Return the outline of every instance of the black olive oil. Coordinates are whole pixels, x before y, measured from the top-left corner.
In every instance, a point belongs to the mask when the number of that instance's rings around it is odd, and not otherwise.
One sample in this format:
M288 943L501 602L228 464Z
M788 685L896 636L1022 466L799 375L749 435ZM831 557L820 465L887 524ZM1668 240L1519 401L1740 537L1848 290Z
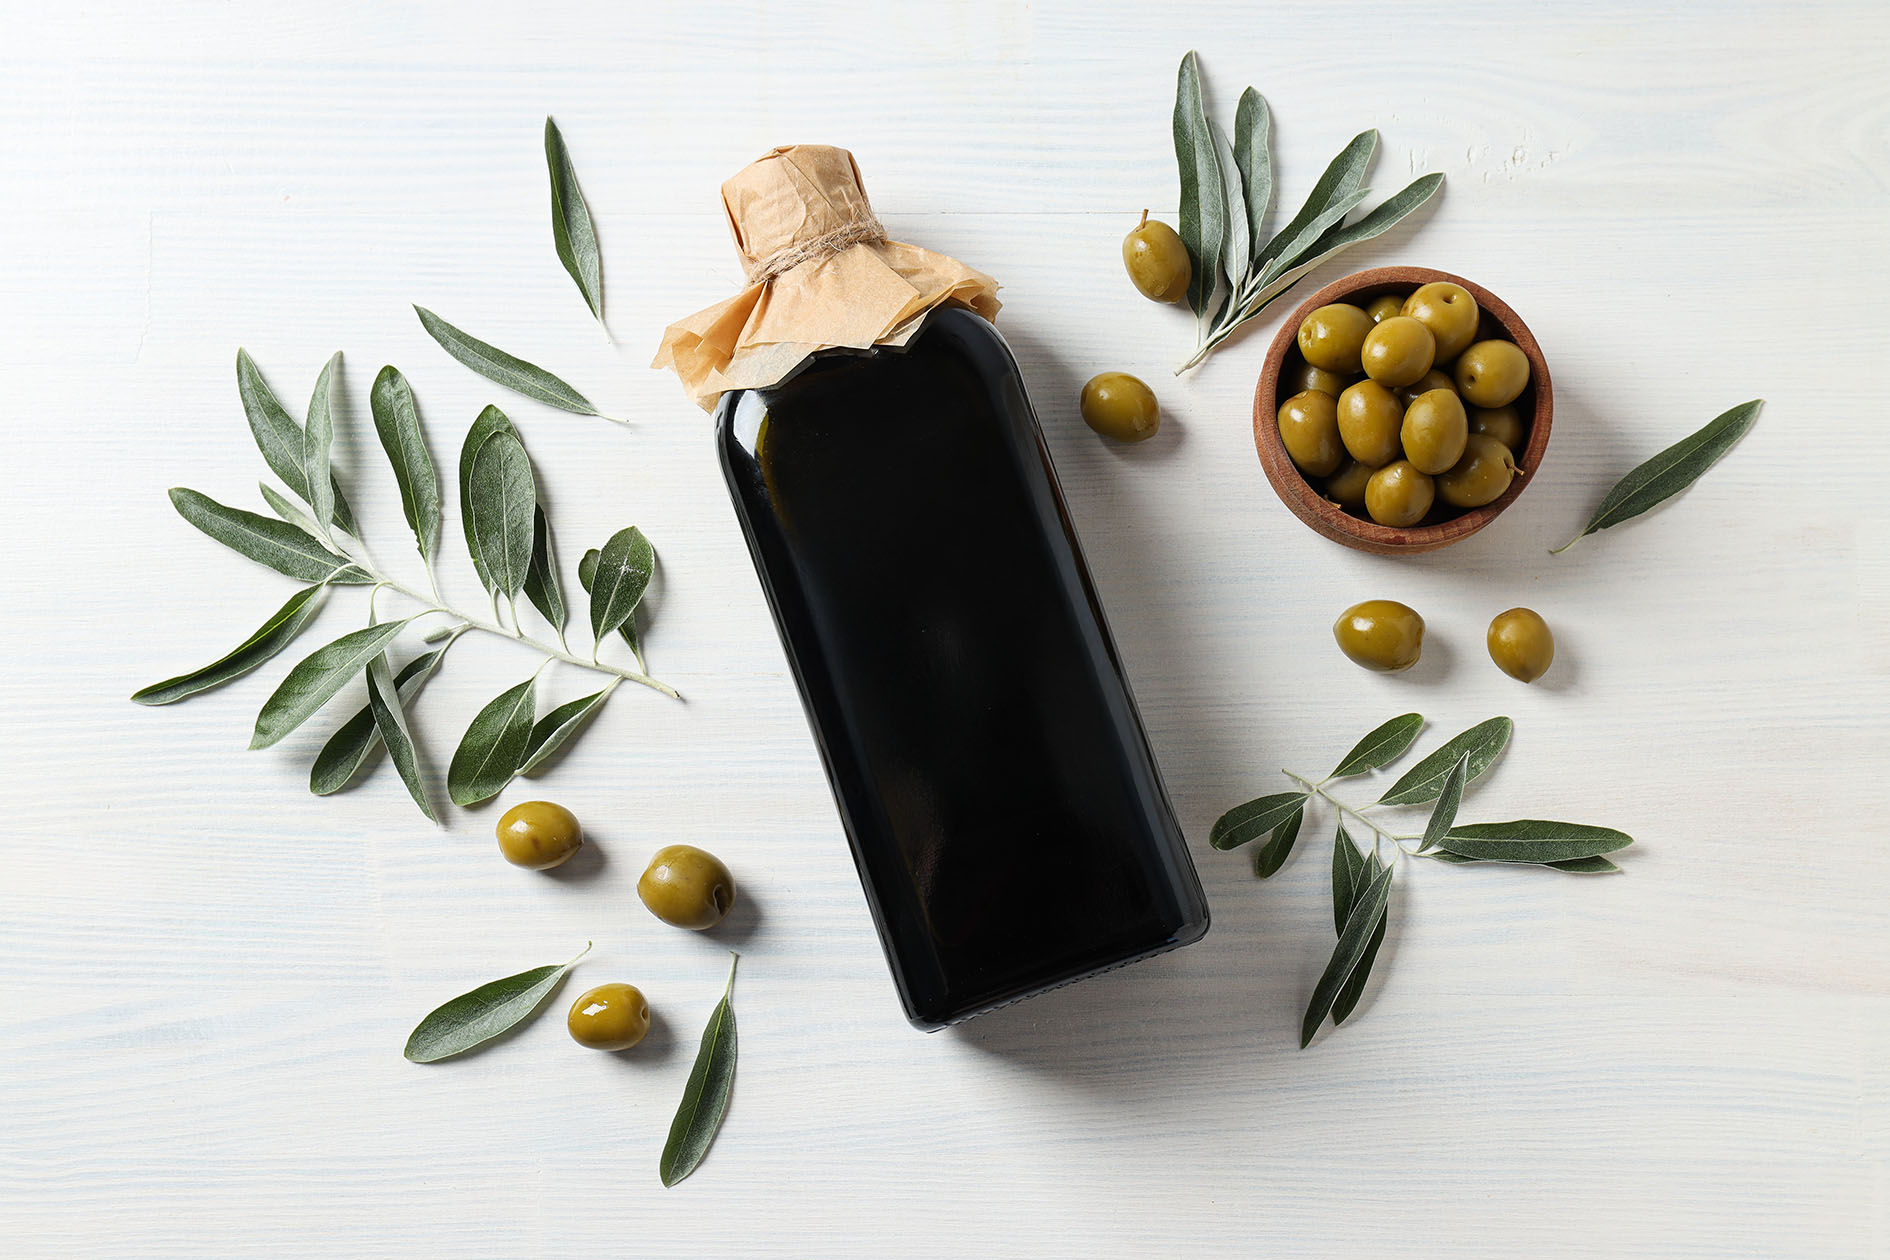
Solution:
M1001 336L977 314L950 306L935 311L907 346L821 352L779 385L723 395L717 410L718 455L803 698L906 1013L928 1031L1098 971L1200 939L1209 915L1075 537L1023 381Z

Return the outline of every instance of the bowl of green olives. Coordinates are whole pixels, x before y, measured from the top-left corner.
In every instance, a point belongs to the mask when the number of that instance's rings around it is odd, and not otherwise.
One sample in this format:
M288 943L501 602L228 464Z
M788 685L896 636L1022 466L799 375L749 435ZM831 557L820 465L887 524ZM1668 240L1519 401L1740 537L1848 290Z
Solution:
M1307 299L1284 325L1270 348L1254 401L1254 440L1268 480L1287 507L1316 533L1345 545L1380 555L1439 549L1479 531L1516 500L1543 457L1551 431L1553 387L1539 344L1517 313L1488 290L1456 275L1419 267L1385 267L1357 273L1326 286Z

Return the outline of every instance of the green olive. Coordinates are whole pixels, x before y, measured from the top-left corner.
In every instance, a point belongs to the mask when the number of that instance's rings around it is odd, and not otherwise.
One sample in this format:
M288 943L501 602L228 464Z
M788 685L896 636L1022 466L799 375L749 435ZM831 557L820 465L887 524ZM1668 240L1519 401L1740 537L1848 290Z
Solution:
M1372 299L1364 309L1374 325L1381 322L1385 319L1403 313L1404 299L1395 294L1384 294Z
M1458 355L1475 340L1481 314L1474 297L1462 286L1449 282L1432 282L1421 286L1404 300L1402 313L1421 322L1432 332L1436 345L1436 359L1446 361Z
M537 870L555 867L570 859L582 845L582 829L576 817L563 806L548 801L529 801L514 806L501 817L496 828L498 844L503 857L514 865Z
M1528 385L1530 377L1529 363L1522 350L1510 341L1486 340L1471 345L1457 360L1454 371L1459 393L1466 403L1479 408L1498 408L1514 401Z
M1140 442L1154 435L1160 426L1160 410L1153 391L1138 378L1123 372L1105 372L1092 377L1082 388L1080 400L1081 415L1090 428L1099 434L1123 442Z
M1502 495L1518 473L1513 453L1507 445L1485 434L1470 434L1462 458L1451 469L1435 478L1438 497L1445 503L1458 508L1472 508L1486 505Z
M1362 345L1362 364L1365 371L1374 381L1391 388L1412 384L1422 378L1432 367L1435 354L1435 341L1428 328L1410 316L1391 316L1370 330Z
M689 845L669 845L657 851L638 882L638 897L655 916L670 925L702 931L722 921L735 902L736 886L728 868L712 854Z
M1297 333L1297 341L1301 354L1307 362L1331 372L1352 375L1361 371L1361 349L1368 333L1373 327L1370 317L1358 306L1342 303L1335 303L1318 308L1305 317Z
M1337 399L1337 425L1346 451L1362 464L1375 469L1400 457L1400 430L1404 409L1390 390L1370 379L1348 387Z
M1421 653L1424 630L1423 618L1414 610L1401 602L1387 600L1369 600L1354 605L1341 614L1333 627L1334 637L1343 653L1356 664L1375 671L1392 672L1408 669L1418 661Z
M1434 389L1445 389L1455 394L1455 384L1451 377L1444 372L1434 367L1417 381L1394 391L1403 406L1408 407L1415 398Z
M1337 398L1349 384L1349 377L1317 367L1300 359L1286 373L1286 387L1289 392L1295 393L1312 390L1329 394Z
M1329 394L1308 390L1294 395L1281 405L1276 416L1282 443L1296 466L1309 476L1326 476L1337 468L1345 453L1337 420L1337 401Z
M1525 443L1525 428L1517 410L1512 404L1496 408L1473 408L1469 410L1469 427L1472 434L1483 434L1494 438L1520 455Z
M1554 639L1543 618L1531 609L1518 607L1501 613L1491 622L1487 636L1487 644L1492 660L1506 674L1526 683L1533 682L1548 670L1554 658Z
M1185 295L1191 279L1191 264L1187 250L1175 230L1160 221L1150 221L1145 210L1141 223L1126 235L1122 244L1122 257L1129 276L1139 292L1152 300L1167 303L1180 301Z
M1374 469L1355 460L1347 460L1325 481L1325 496L1347 509L1362 510L1365 502L1366 485Z
M1433 478L1415 468L1408 460L1399 460L1373 472L1366 489L1366 506L1369 516L1380 524L1393 527L1409 527L1422 520L1431 507L1435 496Z
M1454 467L1465 451L1468 432L1467 418L1462 402L1454 392L1439 389L1418 396L1405 411L1401 428L1401 440L1406 457L1418 471L1433 475L1444 473Z
M641 991L631 984L607 983L590 989L578 997L569 1010L566 1023L573 1039L586 1047L608 1051L620 1051L635 1046L647 1035L651 1023L649 1005Z

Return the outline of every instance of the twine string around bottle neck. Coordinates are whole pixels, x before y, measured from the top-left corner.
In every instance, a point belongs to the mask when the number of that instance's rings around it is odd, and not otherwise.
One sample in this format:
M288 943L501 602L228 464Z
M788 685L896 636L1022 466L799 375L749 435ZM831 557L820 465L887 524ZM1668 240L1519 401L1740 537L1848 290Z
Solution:
M885 228L869 210L864 212L863 218L816 237L794 243L755 263L746 270L751 285L765 283L805 262L837 253L855 244L880 242L886 239Z

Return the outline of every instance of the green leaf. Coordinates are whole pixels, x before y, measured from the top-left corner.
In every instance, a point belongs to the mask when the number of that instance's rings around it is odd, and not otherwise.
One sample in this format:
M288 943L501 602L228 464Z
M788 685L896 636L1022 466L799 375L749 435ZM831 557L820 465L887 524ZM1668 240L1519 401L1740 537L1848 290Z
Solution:
M331 551L307 533L283 521L223 505L196 491L175 487L168 492L174 507L188 522L228 548L288 576L307 583L366 584L374 580L343 557Z
M568 616L547 518L541 506L535 506L532 549L523 590L529 600L553 627L562 639Z
M1332 1009L1345 983L1361 963L1386 907L1393 873L1393 867L1384 866L1369 882L1353 904L1332 956L1317 984L1302 1023L1299 1047L1308 1045Z
M1580 534L1550 554L1564 552L1581 538L1638 516L1688 488L1716 463L1750 430L1765 400L1756 399L1731 408L1694 433L1647 460L1622 478L1606 495Z
M1256 282L1263 288L1281 275L1296 266L1301 255L1314 244L1320 235L1343 220L1367 196L1367 190L1355 189L1340 197L1322 210L1292 239L1279 246L1281 252L1262 267Z
M307 486L302 467L304 436L302 427L287 413L246 351L239 348L237 362L239 393L252 434L267 464L298 498L308 501ZM333 524L358 537L359 530L337 484L331 479L331 491L334 497Z
M283 650L315 615L319 606L314 600L326 588L318 583L298 591L256 631L240 645L218 660L202 668L146 687L134 693L130 698L137 703L155 706L173 703L236 678L254 669Z
M1192 271L1187 296L1188 306L1198 317L1206 314L1218 286L1226 224L1225 187L1203 108L1198 58L1192 50L1180 61L1172 128L1180 182L1178 232L1191 259Z
M358 629L320 648L297 664L266 702L257 719L250 747L254 749L271 746L299 727L375 657L380 654L412 618Z
M535 708L535 676L499 695L478 713L465 733L451 761L448 774L449 796L456 805L468 806L495 796L511 781L523 763L533 729Z
M1243 186L1249 238L1248 257L1258 257L1264 240L1264 223L1271 205L1273 177L1270 143L1270 112L1266 100L1249 86L1238 99L1233 144L1233 158Z
M1467 750L1447 773L1422 837L1418 851L1440 847L1442 840L1449 833L1457 815L1467 781L1470 754Z
M1256 875L1260 878L1268 878L1279 870L1293 849L1303 821L1304 801L1302 797L1301 806L1275 828L1266 843L1259 847L1255 856Z
M1389 720L1366 735L1341 761L1330 777L1335 778L1351 777L1385 766L1404 754L1415 740L1423 725L1423 717L1416 713L1407 713Z
M370 709L375 725L404 784L421 811L429 820L438 821L430 803L419 771L417 751L407 724L398 684L384 651L370 660L366 669Z
M318 522L329 520L334 514L333 477L330 464L333 432L331 396L334 375L340 364L341 352L336 352L323 367L311 397L304 433L302 467L313 517Z
M590 588L590 607L593 635L598 642L628 621L646 591L655 568L655 554L649 542L637 527L630 527L616 533L602 549Z
M644 667L643 657L641 653L637 611L633 609L632 614L617 630L636 658L640 669ZM586 551L578 566L580 581L588 595L592 590L596 571L601 559L601 550L593 548Z
M486 590L492 589L492 582L482 563L473 531L471 514L469 509L472 466L479 449L494 433L503 432L519 437L518 431L506 415L496 406L488 405L483 409L470 428L461 448L459 463L459 497L463 530L467 547L477 574Z
M1461 733L1427 756L1396 782L1377 803L1389 805L1424 804L1437 799L1446 778L1458 760L1469 754L1466 784L1479 778L1501 754L1511 735L1513 724L1508 717L1494 717Z
M1344 922L1358 893L1368 881L1361 877L1367 868L1366 859L1358 849L1341 822L1335 835L1332 869L1333 901L1335 932L1343 931Z
M259 490L271 509L285 522L313 537L319 532L312 518L303 509L266 483L258 481Z
M1334 205L1349 200L1356 204L1354 195L1361 188L1364 175L1370 164L1378 141L1376 129L1369 129L1354 137L1328 165L1294 218L1260 252L1256 262L1269 263L1276 259L1292 257L1288 249L1301 248L1315 239L1318 233L1308 231L1311 225Z
M1224 851L1233 849L1263 835L1269 835L1296 813L1302 810L1310 794L1300 792L1288 792L1265 796L1242 804L1226 812L1212 826L1209 843L1213 848Z
M1419 177L1352 224L1336 224L1325 232L1310 250L1304 252L1291 270L1302 271L1345 249L1381 235L1430 199L1444 183L1445 177L1442 173L1430 173Z
M1207 119L1217 169L1222 181L1222 199L1226 221L1223 234L1222 267L1231 294L1237 293L1247 276L1251 258L1251 236L1247 220L1245 197L1234 151L1223 129L1211 119Z
M1610 828L1554 821L1527 819L1453 827L1441 842L1452 854L1487 861L1539 864L1587 859L1616 851L1634 843L1628 834Z
M732 985L739 956L734 954L724 995L712 1014L702 1036L699 1049L661 1156L659 1170L663 1184L670 1188L691 1174L705 1157L725 1116L735 1075L737 1055L736 1025L731 1003Z
M391 365L382 367L371 389L371 409L380 441L394 470L404 513L423 559L432 559L442 519L439 477L427 448L411 389L403 375Z
M594 317L602 321L603 299L600 256L591 217L578 183L574 167L560 131L552 118L546 117L544 141L550 180L552 224L557 255L576 284Z
M583 954L562 965L540 967L485 984L448 1002L429 1013L411 1033L403 1057L417 1063L430 1063L467 1051L530 1018L573 966L590 950L588 943Z
M371 705L364 705L334 733L315 759L310 776L310 791L318 796L333 794L349 784L372 754L383 742ZM422 654L407 664L395 678L396 690L404 707L430 678L443 655L443 649Z
M564 381L539 367L500 350L465 333L426 309L416 306L416 311L425 329L448 353L480 375L520 394L565 411L585 415L602 415L588 399Z
M474 554L478 556L490 588L515 597L523 586L530 567L536 506L536 487L530 462L520 441L509 433L496 433L488 437L475 454L470 479L470 495L466 507L474 543Z
M581 729L609 695L611 688L607 687L599 692L560 705L533 725L519 773L528 775L543 761L556 751Z
M1388 903L1380 912L1364 954L1343 985L1333 1003L1332 1016L1335 1024L1342 1024L1352 1013L1361 997L1385 936L1388 919ZM1390 868L1379 863L1375 856L1368 859L1357 883L1355 895L1361 895L1379 873Z
M1605 857L1595 856L1586 858L1550 862L1542 865L1569 873L1592 874L1618 873L1621 868Z

